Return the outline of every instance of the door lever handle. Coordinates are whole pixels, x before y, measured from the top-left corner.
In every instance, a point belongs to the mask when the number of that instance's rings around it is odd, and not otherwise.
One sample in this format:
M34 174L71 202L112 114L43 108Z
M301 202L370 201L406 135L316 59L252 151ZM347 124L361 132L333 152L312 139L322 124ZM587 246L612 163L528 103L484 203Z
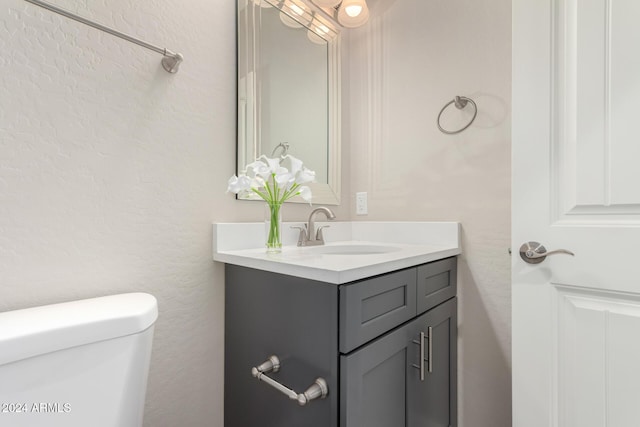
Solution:
M547 256L558 254L565 254L575 256L573 252L565 249L561 249L549 251L541 244L539 242L532 241L522 244L519 250L520 256L525 262L532 264L536 264L540 263L545 260Z

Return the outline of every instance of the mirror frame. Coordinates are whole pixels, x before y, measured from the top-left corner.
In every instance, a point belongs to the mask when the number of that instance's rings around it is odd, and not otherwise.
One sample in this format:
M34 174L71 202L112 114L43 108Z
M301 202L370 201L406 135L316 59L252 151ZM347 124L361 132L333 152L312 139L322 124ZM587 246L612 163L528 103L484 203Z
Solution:
M248 163L254 161L261 153L261 142L258 137L258 123L260 115L260 98L257 88L257 76L250 65L258 63L258 44L260 39L257 35L260 31L260 19L257 15L262 8L251 0L237 0L237 7L237 115L237 154L236 165L237 173L243 171ZM341 40L340 33L331 41L327 42L328 110L327 173L327 183L311 183L312 204L339 205L341 200ZM308 203L298 196L286 201L296 203ZM237 198L240 200L262 200L256 195ZM242 46L240 31L245 28L245 42ZM249 30L249 24L253 24L253 32ZM245 56L244 67L240 58ZM248 146L249 139L253 139L253 143ZM252 103L248 94L253 94ZM242 16L243 10L246 11L246 16ZM252 121L249 125L248 120Z

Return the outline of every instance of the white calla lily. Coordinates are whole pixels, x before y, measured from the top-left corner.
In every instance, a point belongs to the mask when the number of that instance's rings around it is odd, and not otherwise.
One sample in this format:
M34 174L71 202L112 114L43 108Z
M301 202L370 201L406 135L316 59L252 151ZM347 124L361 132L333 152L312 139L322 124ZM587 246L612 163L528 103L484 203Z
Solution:
M294 182L294 177L291 173L287 172L279 175L276 175L274 178L279 187L286 189L289 189Z
M299 159L295 158L295 157L290 155L286 155L283 159L289 160L291 172L294 176L303 168L303 162Z
M246 166L245 173L246 174L253 177L258 176L264 179L268 179L271 173L268 167L268 165L261 161L258 160L253 162Z
M227 191L235 193L241 197L245 197L253 193L259 196L271 205L279 204L299 194L305 201L311 202L311 191L309 187L300 185L315 181L315 172L305 167L302 161L290 155L279 158L269 158L263 155L248 165L245 170L238 176L233 176L229 179ZM286 159L290 166L290 170L280 164Z
M315 182L315 172L305 167L304 167L296 174L295 181L298 184L308 183L311 182Z
M252 181L249 177L242 175L238 177L234 175L228 180L228 187L227 191L229 192L238 193L242 191L247 190L251 188L251 181Z
M280 166L281 159L277 158L269 158L264 155L263 155L259 157L259 160L263 160L267 165L272 173L276 173L277 174L280 169L285 169Z
M311 190L308 186L300 186L298 189L298 194L306 201L311 204L312 195Z

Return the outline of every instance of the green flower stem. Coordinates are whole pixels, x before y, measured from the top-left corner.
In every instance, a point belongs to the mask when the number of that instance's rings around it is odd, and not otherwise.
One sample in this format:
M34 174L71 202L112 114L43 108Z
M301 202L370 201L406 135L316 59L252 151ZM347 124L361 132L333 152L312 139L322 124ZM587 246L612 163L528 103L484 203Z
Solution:
M265 194L261 192L254 188L250 189L260 197L266 201L268 202L270 201L269 197Z
M294 196L300 193L297 190L300 184L294 183L290 189L288 190L290 191L286 191L282 199L282 201L285 201Z
M267 240L267 250L279 251L282 246L280 230L280 209L282 205L280 202L267 202L270 210L270 219L269 232Z
M289 189L281 188L276 181L276 174L272 173L270 179L265 181L263 189L252 188L251 190L261 198L266 201L270 211L270 218L269 231L266 244L267 248L267 252L280 252L282 247L281 236L280 210L283 202L299 194L299 183L294 183Z

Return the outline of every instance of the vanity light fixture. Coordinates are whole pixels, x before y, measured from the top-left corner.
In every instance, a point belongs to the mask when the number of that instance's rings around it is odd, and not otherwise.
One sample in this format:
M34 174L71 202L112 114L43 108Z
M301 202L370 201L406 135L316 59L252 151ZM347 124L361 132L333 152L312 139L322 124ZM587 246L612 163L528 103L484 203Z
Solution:
M316 44L323 45L327 43L326 39L328 36L331 29L316 17L312 22L308 30L307 35L308 39L312 42Z
M319 8L340 26L348 28L355 28L363 25L369 20L369 11L366 0L343 0L339 1L333 0L305 0L312 3Z
M322 44L334 40L338 33L336 29L338 25L333 14L328 13L325 9L320 8L309 0L252 0L256 2L266 2L280 10L280 20L289 27L294 28L300 28L305 27L309 30L307 36L313 43Z
M303 25L307 25L310 21L311 12L309 6L300 0L284 0L281 10L288 15L294 20L298 22Z
M364 25L367 21L369 17L369 10L365 0L343 0L338 9L337 18L338 23L347 28L355 28Z
M312 42L316 44L322 45L326 44L327 40L331 38L331 23L325 18L321 16L315 15L311 23L308 27L307 38Z

